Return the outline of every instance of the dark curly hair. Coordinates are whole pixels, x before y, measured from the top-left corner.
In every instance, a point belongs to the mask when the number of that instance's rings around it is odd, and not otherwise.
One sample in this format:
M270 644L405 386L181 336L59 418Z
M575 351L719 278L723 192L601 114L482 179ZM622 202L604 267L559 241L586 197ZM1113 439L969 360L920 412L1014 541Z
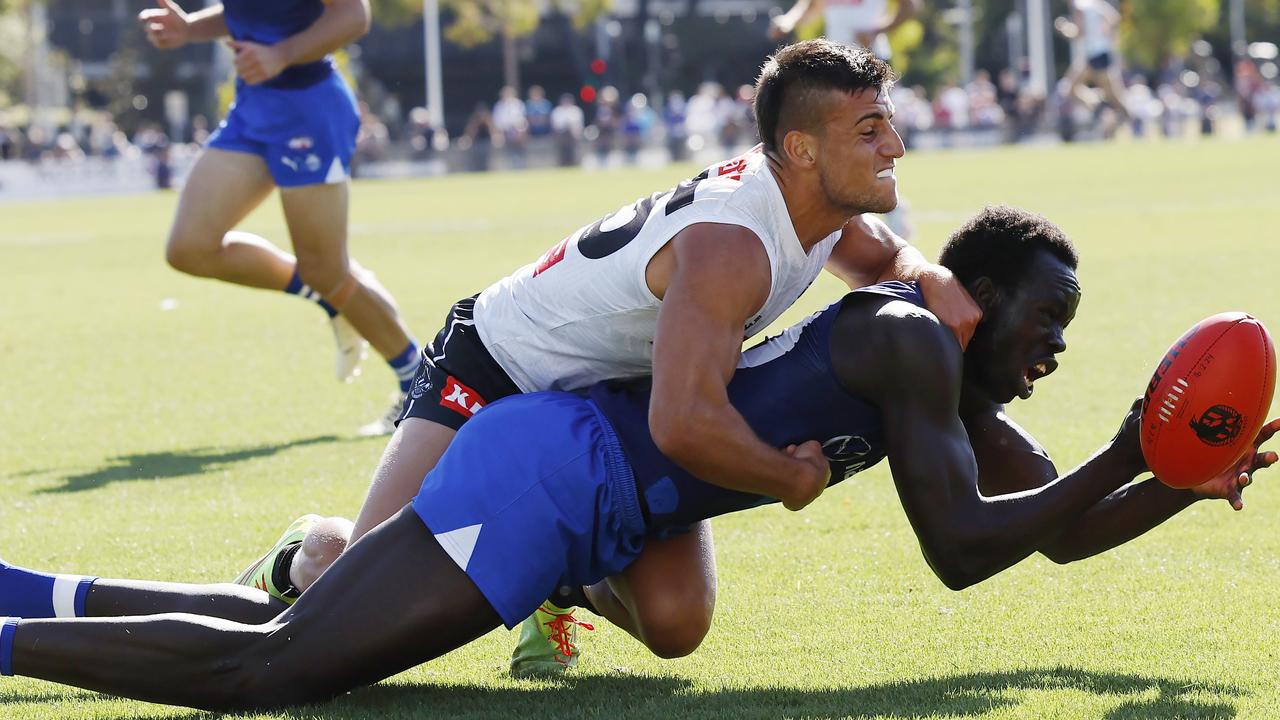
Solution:
M861 46L840 44L824 39L815 39L784 46L765 62L757 79L755 90L754 110L761 141L767 150L774 150L785 133L794 129L808 129L820 123L823 117L820 106L829 90L837 90L853 93L868 89L886 92L894 82L893 72L889 65Z
M986 207L952 234L940 253L938 262L953 272L960 281L966 285L980 277L988 277L998 286L1008 289L1016 287L1038 252L1046 250L1074 270L1078 267L1078 255L1072 242L1061 229L1043 216L1013 207L998 205Z

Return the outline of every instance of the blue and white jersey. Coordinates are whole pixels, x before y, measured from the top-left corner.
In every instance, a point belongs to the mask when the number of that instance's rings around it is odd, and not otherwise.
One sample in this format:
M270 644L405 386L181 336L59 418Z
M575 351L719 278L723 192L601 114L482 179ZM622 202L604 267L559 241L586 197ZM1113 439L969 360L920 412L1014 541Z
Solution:
M223 0L223 16L232 38L266 45L271 45L301 32L311 26L324 12L324 3L320 0ZM325 78L333 72L333 65L330 57L321 60L288 67L278 76L262 84L267 87L286 88L297 88L309 86Z
M847 391L836 378L830 352L830 334L843 300L745 352L728 388L729 400L763 441L778 448L811 440L821 441L832 470L832 485L882 461L887 452L879 408ZM657 534L711 517L774 502L773 498L730 490L699 480L659 452L650 435L648 420L651 380L603 383L591 388L590 397L615 429L633 471L637 490L643 498L649 513L648 532ZM902 299L923 307L924 300L915 284L890 282L854 291Z

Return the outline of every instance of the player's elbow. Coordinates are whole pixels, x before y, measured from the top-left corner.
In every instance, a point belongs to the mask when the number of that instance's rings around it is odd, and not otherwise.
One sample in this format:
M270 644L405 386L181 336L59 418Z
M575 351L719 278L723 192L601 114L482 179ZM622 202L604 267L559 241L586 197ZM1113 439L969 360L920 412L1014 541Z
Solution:
M683 463L690 459L698 457L700 452L705 451L708 429L714 425L702 410L692 405L677 406L670 404L655 404L649 412L649 428L655 444L664 455L678 463Z
M961 591L982 581L986 577L965 562L961 558L932 556L926 555L929 566L939 580L949 589L953 591Z

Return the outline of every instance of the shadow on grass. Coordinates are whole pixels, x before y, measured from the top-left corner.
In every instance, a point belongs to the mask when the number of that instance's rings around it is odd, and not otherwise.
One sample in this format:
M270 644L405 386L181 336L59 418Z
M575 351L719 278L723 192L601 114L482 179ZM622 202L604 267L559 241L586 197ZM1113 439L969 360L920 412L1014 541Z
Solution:
M287 713L285 717L325 720L353 720L409 708L453 718L462 716L523 717L533 714L551 717L665 718L680 717L745 718L811 717L816 718L913 718L930 715L959 718L980 716L1003 708L1018 709L1021 692L1066 690L1123 697L1121 704L1105 717L1109 720L1148 718L1233 718L1237 712L1232 700L1246 693L1243 689L1215 682L1199 682L1130 674L1099 673L1071 668L968 674L876 684L835 690L767 689L723 689L706 692L693 689L690 681L679 678L625 677L590 677L510 689L472 689L456 686L389 686L364 689L334 703Z
M931 716L968 719L999 711L1011 712L1017 717L1030 717L1031 708L1022 708L1022 693L1066 691L1116 697L1121 702L1102 718L1106 720L1234 718L1238 712L1234 701L1248 692L1228 684L1133 674L1101 673L1065 667L1034 670L967 674L881 683L844 689L808 690L777 688L698 690L684 678L615 675L582 677L561 681L536 681L498 688L457 685L378 685L345 695L332 702L267 715L300 720L367 720L371 718L580 718L584 717L621 718L886 718L901 719ZM161 716L160 720L176 720L193 717L189 712ZM0 699L0 706L24 701L24 697Z
M61 485L37 490L38 494L77 492L99 488L113 482L164 479L203 474L236 463L256 458L270 456L288 449L317 444L362 439L358 438L344 438L334 435L325 435L278 444L253 446L232 450L201 448L178 452L164 452L124 455L109 459L108 464L101 468L60 478Z

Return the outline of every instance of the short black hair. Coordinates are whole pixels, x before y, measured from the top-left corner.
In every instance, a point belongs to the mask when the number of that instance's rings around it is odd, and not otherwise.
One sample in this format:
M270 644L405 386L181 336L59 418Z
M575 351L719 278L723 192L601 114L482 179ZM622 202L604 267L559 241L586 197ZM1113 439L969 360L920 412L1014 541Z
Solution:
M757 79L755 88L754 111L761 140L767 150L777 149L779 128L785 131L801 127L811 127L813 122L821 119L816 103L826 91L837 90L853 93L868 89L884 92L894 83L894 74L889 65L861 46L843 44L816 38L783 47L766 60Z
M962 283L967 285L980 277L989 277L997 286L1007 289L1016 288L1039 251L1049 252L1073 270L1078 267L1078 255L1072 242L1060 228L1043 216L1013 207L997 205L986 207L952 234L939 255L939 264L951 270Z

